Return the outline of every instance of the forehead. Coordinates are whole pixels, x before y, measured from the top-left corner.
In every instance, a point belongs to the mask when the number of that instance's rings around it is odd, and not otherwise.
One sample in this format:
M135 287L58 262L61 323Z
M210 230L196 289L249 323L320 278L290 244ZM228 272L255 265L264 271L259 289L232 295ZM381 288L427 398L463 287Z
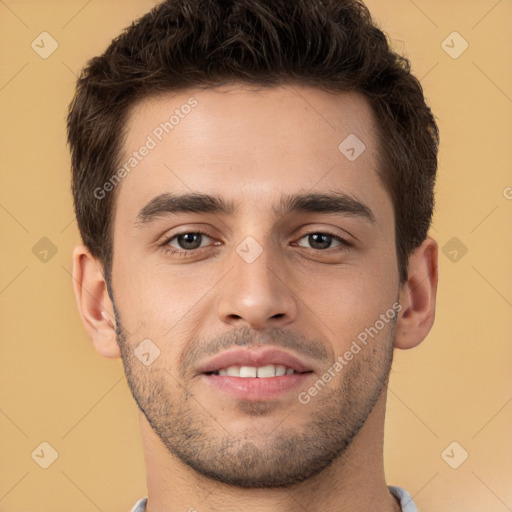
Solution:
M305 86L292 85L255 89L238 83L206 90L194 89L165 93L144 99L133 106L128 116L125 138L121 153L121 163L126 170L119 185L116 216L135 217L140 208L151 199L165 192L189 193L193 192L212 193L245 203L248 208L262 208L270 198L300 190L322 191L336 189L369 202L372 194L384 199L385 193L376 172L379 164L375 120L368 102L362 95L355 93L332 93Z

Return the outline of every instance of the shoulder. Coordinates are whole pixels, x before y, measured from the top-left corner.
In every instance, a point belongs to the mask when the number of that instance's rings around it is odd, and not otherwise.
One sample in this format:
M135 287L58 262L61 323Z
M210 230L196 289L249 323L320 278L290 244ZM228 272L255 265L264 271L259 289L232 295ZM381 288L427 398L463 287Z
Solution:
M389 491L399 500L402 508L402 512L419 512L412 498L408 492L404 489L398 486L388 486Z

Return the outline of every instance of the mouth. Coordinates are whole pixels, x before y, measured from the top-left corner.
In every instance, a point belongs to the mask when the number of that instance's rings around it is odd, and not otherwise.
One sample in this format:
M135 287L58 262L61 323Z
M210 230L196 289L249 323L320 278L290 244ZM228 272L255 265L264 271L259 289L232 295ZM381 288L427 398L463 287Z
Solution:
M205 372L206 375L214 375L245 378L265 378L280 377L286 375L291 375L299 373L311 373L311 371L303 372L298 372L291 368L284 365L278 365L271 364L259 367L249 366L238 366L236 365L210 372Z
M199 372L207 384L217 391L238 399L260 401L275 399L293 391L300 386L304 386L315 372L310 364L294 355L279 349L269 348L257 351L244 349L236 349L219 355L201 367Z
M216 356L198 367L198 373L203 373L225 375L237 377L255 377L266 378L295 373L303 373L313 371L313 365L309 362L304 360L293 354L275 347L266 347L262 348L254 349L239 348L227 351Z

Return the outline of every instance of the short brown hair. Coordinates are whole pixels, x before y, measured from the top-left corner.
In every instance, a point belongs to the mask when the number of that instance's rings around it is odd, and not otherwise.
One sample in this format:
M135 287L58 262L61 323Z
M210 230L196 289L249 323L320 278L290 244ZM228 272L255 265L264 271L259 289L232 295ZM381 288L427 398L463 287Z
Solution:
M432 217L439 137L438 127L424 97L420 82L410 73L410 61L392 50L384 33L376 26L366 6L359 0L166 0L125 29L109 46L104 53L91 59L81 72L67 118L68 139L72 160L72 187L76 217L83 242L102 263L108 284L113 256L113 216L117 189L98 200L94 192L114 174L119 165L128 111L139 100L162 92L183 90L192 87L211 88L231 81L269 87L290 83L307 85L331 92L358 91L368 99L376 118L381 160L378 173L394 205L397 259L401 283L407 279L409 254L426 238Z

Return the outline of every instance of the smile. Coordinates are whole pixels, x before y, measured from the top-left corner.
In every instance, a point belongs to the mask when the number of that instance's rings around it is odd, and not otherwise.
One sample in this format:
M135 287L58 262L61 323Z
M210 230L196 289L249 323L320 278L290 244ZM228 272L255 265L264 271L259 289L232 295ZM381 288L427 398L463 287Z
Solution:
M259 367L247 366L228 366L230 367L220 369L214 372L210 372L209 374L216 375L246 378L267 378L279 376L290 375L297 373L293 368L290 368L283 365L276 365L271 364Z

